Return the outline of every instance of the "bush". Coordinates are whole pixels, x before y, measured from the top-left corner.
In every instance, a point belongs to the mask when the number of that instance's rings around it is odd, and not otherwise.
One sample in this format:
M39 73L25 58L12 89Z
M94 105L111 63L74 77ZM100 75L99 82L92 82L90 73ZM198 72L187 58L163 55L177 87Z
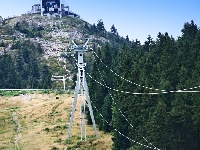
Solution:
M60 138L56 140L55 139L54 143L61 143L62 141L62 139Z
M55 147L53 147L52 150L59 150L59 148Z
M12 97L13 96L18 96L23 93L20 91L0 91L0 96Z
M44 131L46 131L47 133L51 130L49 128L45 128Z
M73 142L69 139L68 139L64 141L64 144L73 144Z

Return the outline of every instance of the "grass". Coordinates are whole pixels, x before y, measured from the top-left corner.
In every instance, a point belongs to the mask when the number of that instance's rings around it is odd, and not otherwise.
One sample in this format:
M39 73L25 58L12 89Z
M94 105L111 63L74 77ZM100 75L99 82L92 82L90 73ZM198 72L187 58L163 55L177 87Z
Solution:
M4 91L0 90L0 96L11 97L15 96L19 96L21 94L33 94L33 92L31 91L11 91L13 90L9 91Z
M80 141L79 111L76 111L70 139L66 139L68 131L68 126L71 110L72 102L73 100L72 95L64 94L59 95L59 100L55 98L55 93L46 94L42 94L38 93L31 96L33 97L31 102L24 101L20 96L10 97L0 97L0 149L14 149L14 138L17 133L13 130L16 128L16 124L13 122L12 115L13 111L17 111L18 120L22 127L21 131L22 135L19 141L19 145L20 149L42 149L47 150L58 149L62 150L73 149L87 149L92 150L97 149L111 149L112 145L111 135L99 131L99 139L95 139L94 134L93 128L91 125L87 125L87 141ZM78 101L76 110L79 110L79 103Z
M8 103L2 102L1 98L0 100L0 111L1 109L0 118L0 149L6 149L4 150L9 149L14 149L14 136L16 133L16 125L13 120L12 115L13 110L12 108L17 108L15 107L16 103ZM4 109L6 108L10 108L12 109Z

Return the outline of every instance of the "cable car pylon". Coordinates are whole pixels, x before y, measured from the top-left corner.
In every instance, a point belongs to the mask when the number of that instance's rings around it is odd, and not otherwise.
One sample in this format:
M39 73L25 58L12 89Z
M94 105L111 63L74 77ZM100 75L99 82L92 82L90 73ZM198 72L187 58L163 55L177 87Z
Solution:
M91 104L88 88L87 82L85 76L85 69L86 63L84 63L83 58L84 52L85 52L89 51L89 47L88 45L89 39L87 39L87 40L84 44L80 45L78 45L72 40L73 45L71 48L73 51L78 53L78 64L77 62L78 69L76 85L74 95L74 100L72 105L72 109L70 119L70 123L68 131L68 135L67 139L69 139L71 134L71 132L74 116L75 111L78 97L80 93L86 97L86 101L88 106L95 133L97 139L98 137L98 133L96 127L93 111ZM84 106L80 106L80 121L81 137L81 141L82 139L83 133L86 141L86 125L84 120L85 109L81 109L84 108L85 108L85 99L84 102L80 104ZM83 110L84 112L82 112Z

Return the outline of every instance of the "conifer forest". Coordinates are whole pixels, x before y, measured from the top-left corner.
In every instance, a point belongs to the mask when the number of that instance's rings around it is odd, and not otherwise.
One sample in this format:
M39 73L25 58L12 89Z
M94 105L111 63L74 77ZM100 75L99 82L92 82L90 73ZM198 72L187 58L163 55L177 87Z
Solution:
M113 149L118 150L123 150L128 149L132 150L152 149L175 150L198 150L200 147L200 97L199 93L179 92L180 91L193 91L199 89L200 81L200 30L192 20L190 23L185 23L181 31L182 35L176 40L167 33L158 33L157 40L152 40L150 35L142 46L136 41L131 42L127 39L122 42L121 46L117 46L118 40L114 38L113 44L106 44L102 49L96 49L93 55L93 61L88 76L90 93L94 106L95 118L100 129L106 132L111 132L113 136Z
M43 52L43 50L39 44L34 43L29 40L25 41L18 41L12 45L11 50L15 49L19 49L19 50L11 55L10 55L5 52L4 55L0 55L0 67L1 65L0 74L1 77L0 84L1 89L6 88L10 89L14 88L19 89L28 88L33 89L42 88L46 89L50 88L51 82L51 75L49 69L49 68L46 64L41 62L41 56Z

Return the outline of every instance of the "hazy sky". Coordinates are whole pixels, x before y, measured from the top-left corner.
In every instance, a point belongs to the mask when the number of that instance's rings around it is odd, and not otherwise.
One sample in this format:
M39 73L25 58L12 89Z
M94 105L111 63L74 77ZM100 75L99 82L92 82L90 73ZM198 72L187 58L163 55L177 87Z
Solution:
M100 19L102 19L106 28L109 32L111 27L113 23L117 29L119 34L125 37L127 34L131 40L139 39L143 43L149 35L155 40L159 31L162 33L167 32L175 38L181 35L181 30L185 22L190 22L192 19L200 28L200 0L122 0L60 0L62 1L70 6L70 10L77 13L85 20L92 24L97 22ZM0 0L0 16L6 17L8 16L19 15L26 12L30 10L32 5L40 2L40 0Z

